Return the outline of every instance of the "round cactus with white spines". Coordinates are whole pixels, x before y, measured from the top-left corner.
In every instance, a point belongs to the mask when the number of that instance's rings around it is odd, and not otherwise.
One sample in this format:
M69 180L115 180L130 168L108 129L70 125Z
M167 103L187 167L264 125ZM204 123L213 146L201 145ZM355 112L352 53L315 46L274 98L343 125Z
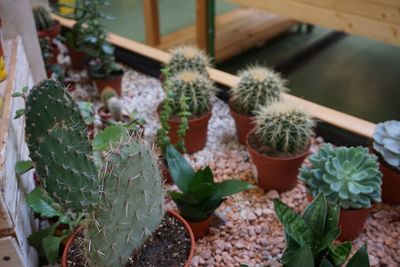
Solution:
M204 75L208 75L206 68L210 66L210 60L206 54L201 50L194 46L185 45L181 46L178 46L170 50L171 57L166 66L169 70L172 75L184 70L188 70L197 71Z

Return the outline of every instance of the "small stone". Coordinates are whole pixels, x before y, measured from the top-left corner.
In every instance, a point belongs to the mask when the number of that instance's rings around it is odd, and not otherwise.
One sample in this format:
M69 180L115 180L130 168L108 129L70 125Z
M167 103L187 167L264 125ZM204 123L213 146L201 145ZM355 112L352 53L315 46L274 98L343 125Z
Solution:
M203 250L200 255L200 256L206 260L210 258L212 256L212 252L211 251L207 249L208 250Z
M265 196L266 198L271 199L278 198L280 197L278 192L275 190L271 190L267 192Z

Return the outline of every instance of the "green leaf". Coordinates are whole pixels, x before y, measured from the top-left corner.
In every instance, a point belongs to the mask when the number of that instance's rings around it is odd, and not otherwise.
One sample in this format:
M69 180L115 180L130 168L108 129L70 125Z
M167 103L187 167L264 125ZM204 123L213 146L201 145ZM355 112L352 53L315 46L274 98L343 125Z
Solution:
M300 248L299 244L285 232L285 234L286 246L287 246L281 259L281 262L285 264L286 263L290 260L292 254Z
M208 165L207 167L203 169L196 172L194 176L190 185L190 187L192 187L202 183L205 183L214 184L213 174Z
M15 119L19 118L25 114L25 109L20 109L16 111L14 119Z
M63 240L68 237L68 235L64 235L60 237L51 236L47 236L42 240L42 244L45 255L50 264L54 264L57 260L59 255L59 251L60 245Z
M53 236L56 229L59 225L61 223L57 222L49 227L39 231L31 234L28 239L28 243L38 251L39 255L42 255L40 256L45 257L46 255L44 251L42 240L47 237L49 236Z
M334 267L336 266L332 265L330 261L325 258L323 258L319 266L320 267Z
M12 94L12 97L22 97L23 95L23 93L21 92L16 92Z
M166 149L166 158L168 165L169 171L174 182L183 193L187 193L189 191L189 187L195 174L194 170L191 166L181 154L170 144Z
M327 215L327 203L325 198L323 194L321 192L306 208L303 213L302 217L309 226L313 232L315 240L320 240L323 236L324 235L325 223Z
M18 161L15 166L15 171L17 175L21 175L27 172L33 168L33 162L29 160L25 161Z
M55 209L54 206L56 206L55 202L49 197L47 193L40 188L37 187L26 196L26 201L29 207L36 213L40 214L41 217L50 218L56 217L60 215L60 212Z
M285 267L314 267L314 262L312 252L309 246L304 246L302 247L301 247L291 255L291 257L288 263L283 266Z
M244 181L240 180L227 180L220 183L215 184L216 190L216 192L215 197L222 198L250 189L254 188L254 186Z
M276 214L279 219L280 220L289 236L293 238L299 245L304 246L311 246L313 242L313 232L304 220L303 218L302 218L289 207L279 199L275 197L274 201L274 205Z
M186 195L189 195L194 197L197 201L197 203L201 204L206 201L211 199L210 198L213 196L214 192L214 185L209 183L200 183L202 184L197 184L194 186L190 186L189 191Z
M178 207L180 214L184 218L188 221L193 222L197 222L205 220L213 213L213 209L212 211L205 211L198 207L194 205L192 205L186 202L180 201L175 201Z
M111 145L115 143L120 141L123 136L123 135L127 133L125 128L121 125L114 125L106 128L102 131L97 134L93 140L92 144L94 152L95 151L105 151L109 149Z
M346 267L368 267L370 266L368 254L367 246L365 243L354 255L349 261Z
M341 266L346 260L350 253L352 249L352 245L351 242L345 242L337 245L333 244L330 244L329 249L329 255L335 266Z
M339 206L337 205L333 206L328 204L327 211L327 217L325 223L325 232L329 232L333 230L334 229L338 228L339 216Z
M23 94L24 93L27 93L29 89L28 86L24 86L22 89Z

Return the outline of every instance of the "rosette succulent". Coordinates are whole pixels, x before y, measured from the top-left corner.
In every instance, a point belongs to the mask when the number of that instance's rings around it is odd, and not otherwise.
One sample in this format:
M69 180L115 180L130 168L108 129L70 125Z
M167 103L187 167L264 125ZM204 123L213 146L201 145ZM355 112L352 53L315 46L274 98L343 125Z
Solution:
M373 136L373 149L381 155L387 163L396 168L400 171L400 121L391 120L386 122L378 123L375 129Z
M314 197L321 192L325 195L329 203L333 205L339 204L342 209L351 209L370 208L372 202L381 202L381 179L382 175L379 170L376 156L368 153L368 149L363 147L334 147L330 144L325 144L317 153L310 156L309 159L311 166L303 165L300 170L299 178L305 182L309 191Z

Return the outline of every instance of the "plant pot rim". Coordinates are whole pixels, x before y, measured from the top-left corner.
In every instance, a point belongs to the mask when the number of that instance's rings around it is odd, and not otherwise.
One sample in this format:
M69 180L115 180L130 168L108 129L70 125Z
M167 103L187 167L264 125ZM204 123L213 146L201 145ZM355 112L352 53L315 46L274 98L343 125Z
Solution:
M37 33L39 38L43 38L48 37L53 38L59 34L61 30L61 24L58 20L54 20L54 24L48 28L43 30L38 30Z
M184 266L185 267L189 267L193 258L195 249L195 240L193 232L191 229L189 224L177 213L171 210L167 210L168 214L174 217L181 222L188 233L189 234L191 246L188 258ZM68 251L71 245L77 234L81 232L84 228L84 226L80 225L69 238L67 242L63 251L61 262L61 267L67 267L68 253Z
M201 115L199 115L195 117L188 118L189 122L191 123L204 120L205 119L211 117L212 113L212 105L209 110L205 113ZM180 124L180 119L173 118L169 118L168 121L168 122L178 124ZM162 102L158 105L157 110L158 115L160 114L162 105Z
M307 146L303 151L292 156L284 156L280 157L268 156L260 153L250 145L249 141L249 137L254 133L256 129L252 129L248 134L246 137L246 145L248 149L250 152L255 154L258 156L263 158L267 160L275 160L288 161L300 158L308 154L310 150L311 144L311 140L310 138L309 143Z
M110 74L105 76L103 75L97 75L96 72L90 71L88 71L88 74L91 79L96 80L104 80L106 81L111 80L115 80L119 79L124 76L125 71L121 68L120 70L112 72L110 72Z
M233 107L231 102L229 100L228 104L229 110L230 108L231 113L238 117L253 118L256 116L252 115L247 115L237 112Z

